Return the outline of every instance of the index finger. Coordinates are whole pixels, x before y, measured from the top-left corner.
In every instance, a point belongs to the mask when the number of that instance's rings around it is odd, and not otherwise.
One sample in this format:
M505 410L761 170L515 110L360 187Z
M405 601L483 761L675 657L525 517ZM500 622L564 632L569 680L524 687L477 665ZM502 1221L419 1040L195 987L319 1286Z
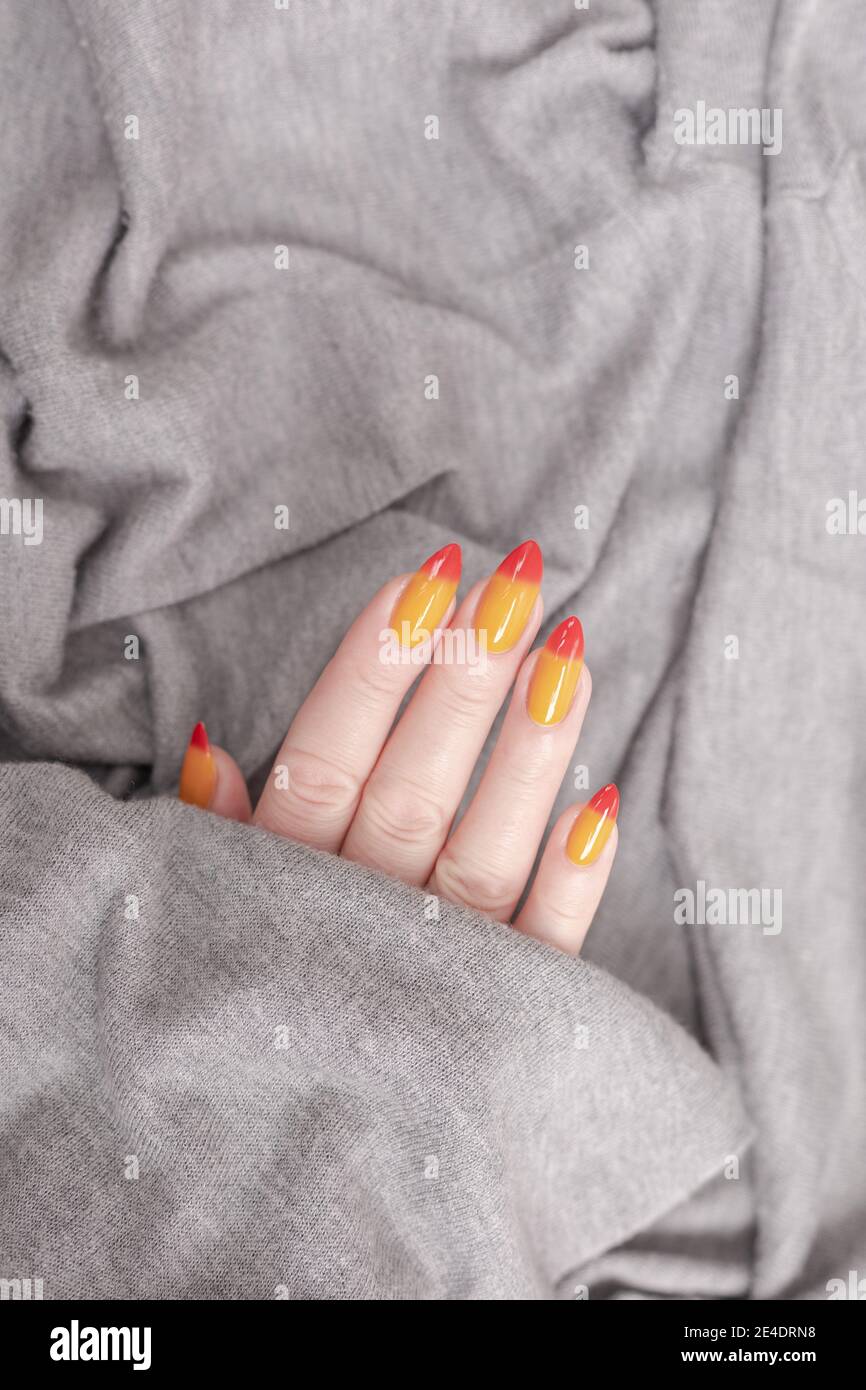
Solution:
M414 574L389 581L356 619L292 722L255 811L254 824L322 850L338 852L349 826L365 783L378 758L406 692L431 658L437 640L452 614L461 571L461 550L455 542L434 553Z

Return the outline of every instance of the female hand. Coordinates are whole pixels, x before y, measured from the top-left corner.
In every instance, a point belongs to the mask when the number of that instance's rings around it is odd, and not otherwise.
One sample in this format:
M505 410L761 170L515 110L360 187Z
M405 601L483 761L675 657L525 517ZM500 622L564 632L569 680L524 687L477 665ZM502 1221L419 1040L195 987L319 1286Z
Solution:
M542 621L542 555L535 541L526 541L511 553L488 580L477 583L454 613L461 568L460 547L452 543L436 553L414 574L390 579L355 621L293 720L254 813L240 768L225 751L209 743L203 724L196 726L181 772L180 795L184 801L369 866L508 923L524 891L557 793L569 765L590 698L591 680L583 659L583 634L578 618L569 617L555 629L542 650L528 651ZM578 953L608 879L617 844L618 791L609 783L584 806L572 806L556 821L525 904L512 925L567 952ZM490 760L464 816L452 833L452 823L493 722L513 685L513 696ZM427 670L395 726L398 708L424 665Z

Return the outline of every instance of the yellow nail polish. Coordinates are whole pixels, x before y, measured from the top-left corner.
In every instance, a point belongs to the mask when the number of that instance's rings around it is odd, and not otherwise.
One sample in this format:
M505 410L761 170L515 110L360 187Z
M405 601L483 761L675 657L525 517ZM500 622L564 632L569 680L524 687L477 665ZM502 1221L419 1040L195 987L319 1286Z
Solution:
M534 667L527 697L527 707L532 720L543 725L552 725L561 721L570 709L583 665L584 640L582 628L578 619L572 616L565 619L551 634Z
M486 651L497 653L510 650L518 640L528 621L541 585L543 566L542 554L536 542L531 540L523 543L509 554L491 577L480 599L475 620L476 634L486 636Z
M599 858L609 838L618 814L619 794L615 784L607 784L592 797L579 813L570 832L566 848L569 858L578 865L585 866L592 864Z
M444 616L457 590L461 572L461 548L455 543L451 543L432 555L412 577L398 599L391 617L391 627L408 647L415 647L432 635Z
M215 763L204 724L199 722L195 727L185 755L180 777L179 796L182 801L205 809L210 805L216 785L217 772Z

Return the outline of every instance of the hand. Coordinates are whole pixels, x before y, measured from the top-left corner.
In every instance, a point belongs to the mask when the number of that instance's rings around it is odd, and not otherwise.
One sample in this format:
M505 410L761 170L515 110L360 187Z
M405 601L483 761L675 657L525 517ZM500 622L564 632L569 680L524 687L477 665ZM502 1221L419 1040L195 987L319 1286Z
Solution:
M542 555L534 540L515 548L488 581L476 583L454 614L461 564L460 546L451 543L431 557L414 575L391 579L357 618L293 720L254 814L241 770L225 751L209 743L203 724L197 725L183 765L179 792L182 800L366 865L507 922L523 894L559 787L569 765L590 699L592 682L583 660L584 637L578 619L570 616L554 630L544 648L526 655L542 621ZM573 806L556 821L525 904L512 925L567 952L579 952L607 880L617 846L618 791L609 783L584 806ZM493 722L512 685L513 696L485 772L464 815L452 833L452 823ZM428 667L395 727L393 720L423 665Z

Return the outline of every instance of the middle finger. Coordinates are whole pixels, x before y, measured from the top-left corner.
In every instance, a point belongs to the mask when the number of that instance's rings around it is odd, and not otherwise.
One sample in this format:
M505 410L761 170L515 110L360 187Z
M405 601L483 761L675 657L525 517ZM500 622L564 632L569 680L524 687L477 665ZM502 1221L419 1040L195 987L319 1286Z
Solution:
M443 636L435 660L386 745L364 789L360 804L342 847L343 856L390 873L409 883L425 884L439 854L490 729L541 622L543 608L539 594L543 569L540 548L529 540L510 553L484 586L474 587Z

